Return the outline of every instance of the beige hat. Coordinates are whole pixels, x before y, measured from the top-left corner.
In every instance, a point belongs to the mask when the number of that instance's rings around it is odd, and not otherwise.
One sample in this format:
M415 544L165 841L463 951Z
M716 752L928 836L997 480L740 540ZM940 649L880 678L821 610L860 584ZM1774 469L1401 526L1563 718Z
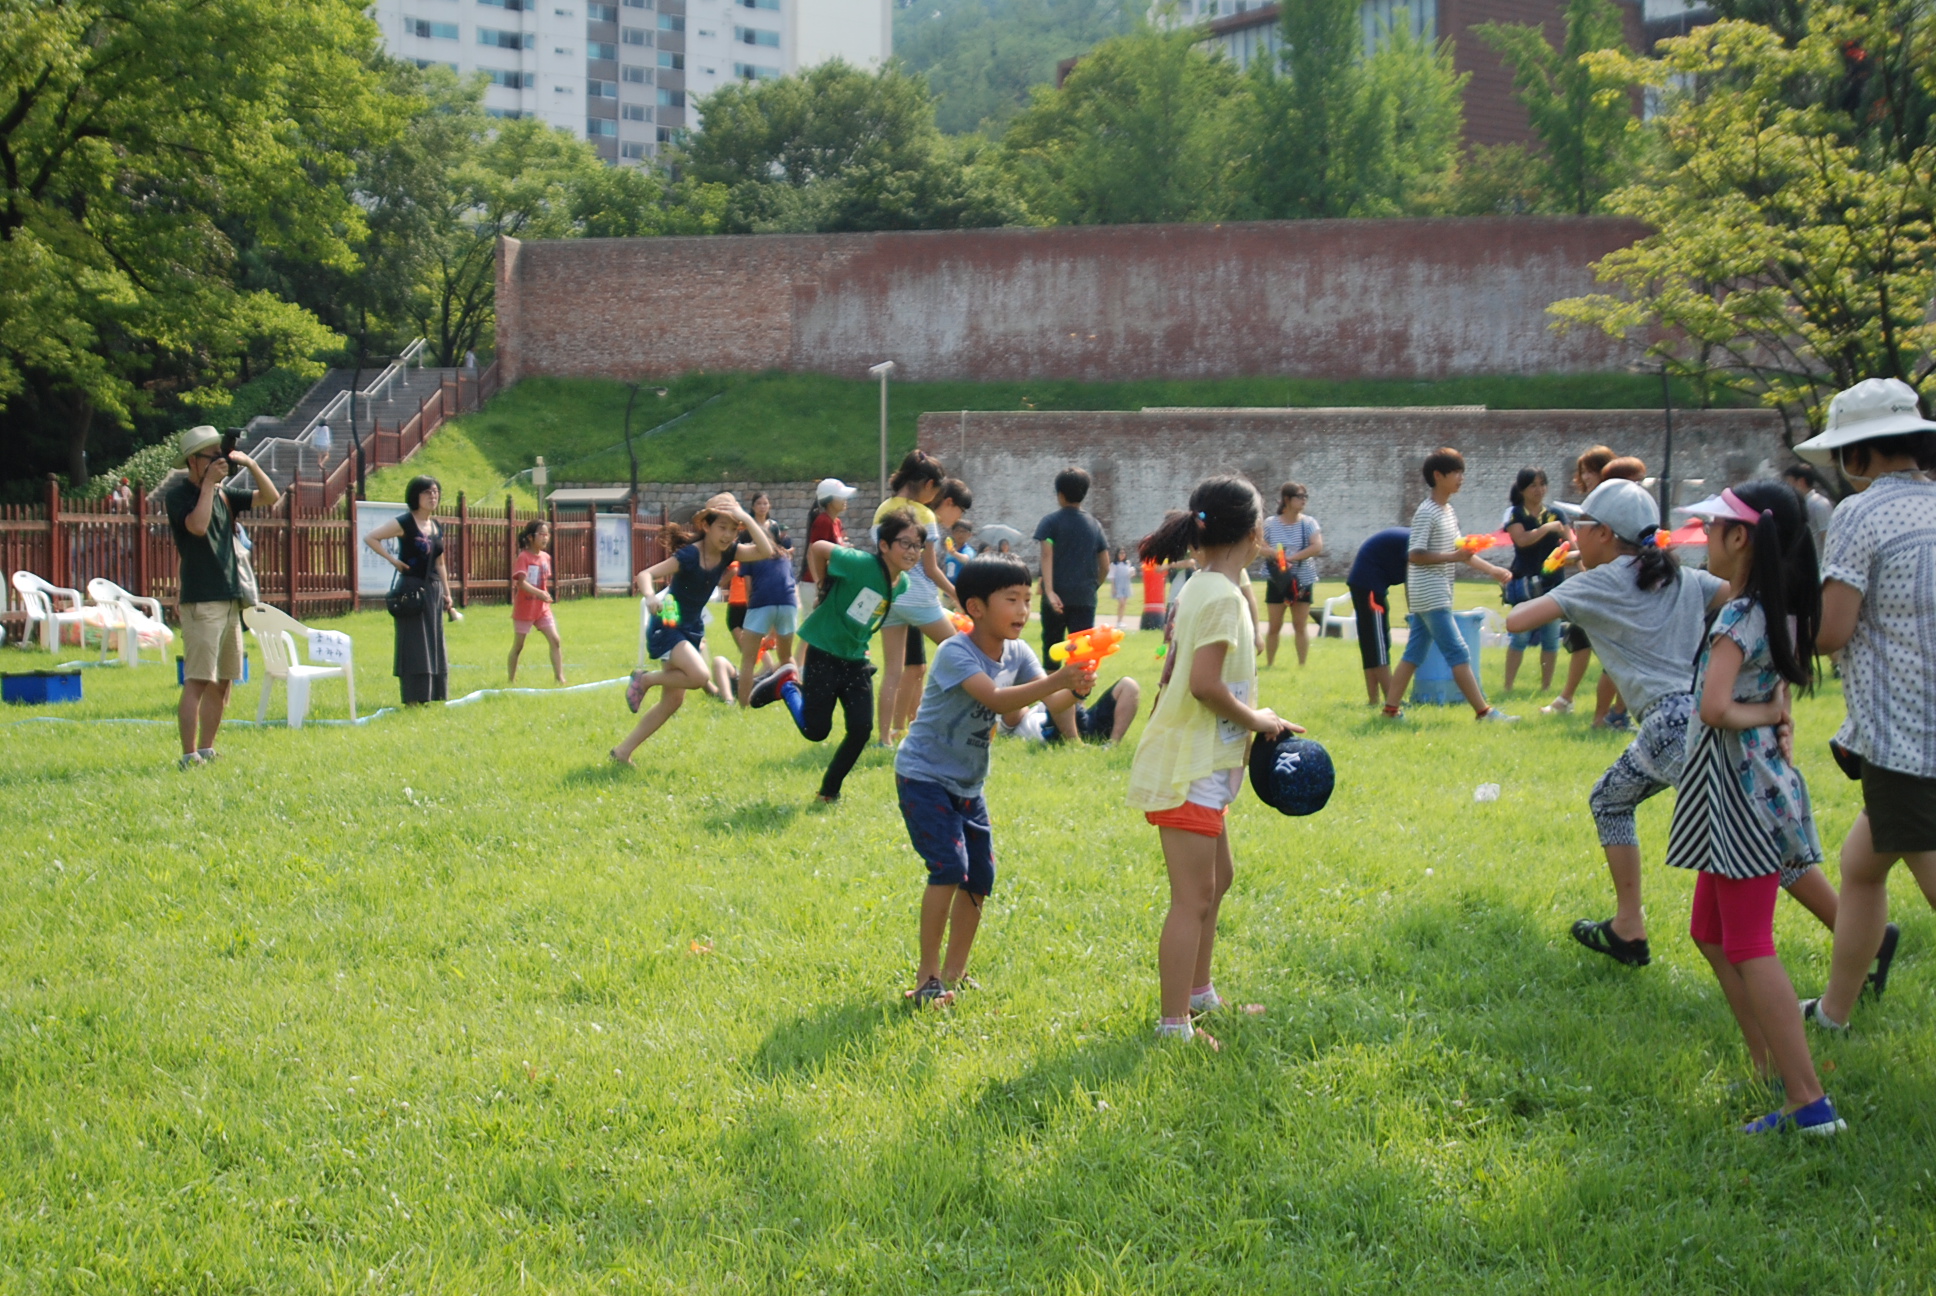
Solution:
M180 434L179 447L179 462L181 466L186 467L190 458L212 446L219 446L223 436L214 427L207 425L199 425L186 430Z
M1826 431L1793 447L1798 456L1819 467L1832 466L1837 448L1873 439L1936 430L1936 424L1922 418L1918 410L1918 395L1914 388L1899 379L1867 379L1837 394L1830 403Z

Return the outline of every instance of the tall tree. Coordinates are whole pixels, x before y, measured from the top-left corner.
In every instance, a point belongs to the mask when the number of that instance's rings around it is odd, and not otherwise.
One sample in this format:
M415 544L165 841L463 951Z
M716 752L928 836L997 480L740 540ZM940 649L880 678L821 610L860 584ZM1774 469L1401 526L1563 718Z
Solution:
M1615 79L1611 63L1586 57L1599 51L1627 52L1621 7L1612 0L1567 0L1561 47L1555 50L1539 25L1482 23L1475 30L1513 70L1515 96L1526 109L1532 129L1540 142L1546 174L1547 207L1583 215L1595 210L1606 195L1629 175L1638 134L1630 83Z
M1053 81L1058 62L1130 30L1141 7L1122 0L925 0L895 6L895 54L909 72L926 78L936 99L937 126L948 135L998 129L1027 106L1032 88Z
M1144 30L1105 42L1082 58L1059 89L1038 86L1029 108L1011 122L1001 141L1006 170L1029 219L1048 224L1140 223L1214 219L1229 215L1233 200L1230 181L1235 165L1233 128L1244 83L1227 62L1196 47L1193 33Z
M377 30L354 0L0 0L0 396L11 424L58 422L69 478L84 483L97 423L125 425L151 388L186 391L231 380L253 365L302 364L331 338L314 316L266 291L238 287L233 229L246 226L254 243L325 263L348 265L365 222L346 191L349 141L382 134L399 124L372 70Z
M1241 212L1270 219L1414 214L1435 210L1453 171L1462 124L1461 96L1465 78L1454 70L1449 43L1436 46L1412 29L1408 15L1376 35L1375 48L1368 53L1358 0L1310 0L1284 6L1281 20L1281 68L1259 59L1251 68L1242 131Z
M701 124L673 164L694 182L726 189L723 228L729 232L829 231L971 227L1004 223L1011 213L996 192L976 142L950 143L935 127L932 100L923 81L891 67L868 73L836 59L789 78L731 84L710 95L701 106Z
M1656 120L1658 148L1633 183L1608 196L1605 209L1644 221L1656 232L1596 264L1596 276L1619 291L1557 302L1552 310L1569 324L1594 326L1650 347L1678 367L1754 393L1791 416L1791 432L1818 421L1832 392L1868 377L1897 377L1936 395L1936 322L1936 115L1936 15L1921 0L1877 0L1865 10L1809 3L1798 35L1743 21L1723 21L1663 44L1658 62L1615 51L1588 56L1598 76L1648 85L1667 95L1667 111Z

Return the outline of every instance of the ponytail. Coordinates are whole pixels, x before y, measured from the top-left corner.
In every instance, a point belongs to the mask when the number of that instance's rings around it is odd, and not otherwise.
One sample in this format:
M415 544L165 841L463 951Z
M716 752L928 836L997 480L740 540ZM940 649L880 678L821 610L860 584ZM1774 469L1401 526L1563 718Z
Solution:
M1746 505L1759 510L1759 520L1753 525L1753 557L1742 594L1763 608L1771 661L1780 676L1798 689L1810 689L1814 681L1815 642L1821 619L1820 579L1813 540L1800 502L1790 488L1779 482L1755 481L1733 488L1736 496Z
M1637 559L1636 583L1643 592L1650 592L1671 586L1680 579L1680 565L1658 542L1656 532L1648 531L1638 542L1636 551Z
M1247 479L1232 475L1220 475L1202 480L1192 491L1187 510L1168 513L1159 527L1141 542L1138 553L1147 561L1178 561L1194 550L1227 546L1251 536L1256 528L1263 508L1255 488Z

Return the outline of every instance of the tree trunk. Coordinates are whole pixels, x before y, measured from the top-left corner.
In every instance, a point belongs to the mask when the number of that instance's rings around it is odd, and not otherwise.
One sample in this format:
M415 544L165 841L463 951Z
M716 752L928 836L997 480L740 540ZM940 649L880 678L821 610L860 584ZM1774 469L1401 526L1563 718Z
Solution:
M76 393L72 399L67 431L68 475L72 488L77 491L86 485L89 479L87 452L95 410L92 400L84 394Z

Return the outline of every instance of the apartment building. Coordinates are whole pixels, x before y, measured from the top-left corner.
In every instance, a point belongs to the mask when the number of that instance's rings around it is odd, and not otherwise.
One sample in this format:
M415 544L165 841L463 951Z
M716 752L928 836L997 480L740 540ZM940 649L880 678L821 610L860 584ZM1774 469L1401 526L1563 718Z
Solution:
M424 66L441 63L462 75L487 74L486 111L501 117L535 117L590 140L608 163L642 164L698 119L697 104L729 81L777 78L838 56L864 69L878 67L892 54L891 0L377 0L370 10L392 54Z

